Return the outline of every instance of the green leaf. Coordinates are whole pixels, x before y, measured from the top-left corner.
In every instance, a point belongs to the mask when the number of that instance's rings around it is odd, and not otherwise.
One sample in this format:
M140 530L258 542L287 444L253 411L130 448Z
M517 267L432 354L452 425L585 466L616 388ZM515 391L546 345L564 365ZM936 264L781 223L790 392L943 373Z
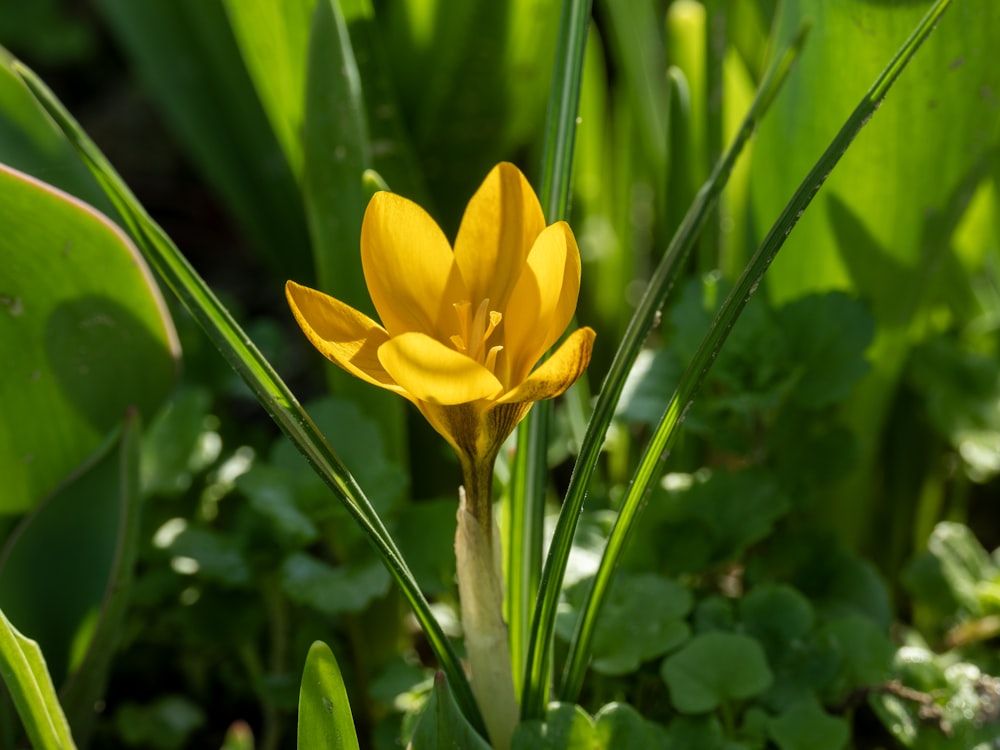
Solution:
M424 708L409 745L410 750L443 750L447 748L475 750L489 750L491 746L474 730L457 706L448 686L447 679L443 672L438 672L434 680L434 687L427 703Z
M643 533L659 535L658 548L662 557L661 562L672 572L694 572L707 566L738 558L748 546L766 537L776 522L791 510L791 501L770 476L760 471L749 470L740 472L719 471L695 479L688 487L653 491L658 506Z
M760 641L771 658L777 657L797 639L803 638L812 630L815 620L813 609L808 599L792 587L779 584L765 584L754 588L739 600L740 619L747 633Z
M5 371L0 386L0 411L5 429L0 430L0 472L4 477L0 513L24 512L36 505L102 444L130 407L150 417L166 396L176 375L179 350L175 332L161 297L134 246L116 226L93 209L44 184L0 164L0 257L0 345Z
M858 380L869 371L870 365L864 356L873 339L874 327L871 315L857 299L842 293L832 293L823 295L811 295L786 304L776 312L776 325L788 343L789 356L799 369L797 381L789 396L804 409L818 409L837 402L847 397Z
M235 538L209 528L194 526L188 526L179 533L169 546L169 551L173 556L192 559L195 564L191 572L206 580L218 583L228 587L245 587L253 582L252 572L239 541Z
M303 163L302 131L304 120L306 65L309 32L315 0L222 0L248 72L293 174L299 177Z
M292 601L305 605L331 616L347 612L354 613L360 612L374 599L385 594L390 584L390 576L383 566L377 562L349 565L336 568L304 553L294 553L285 560L279 571L282 588Z
M734 700L743 700L758 695L769 687L773 680L764 651L756 640L744 635L716 632L697 635L677 652L665 659L661 667L661 675L669 688L672 703L681 713L702 713L714 710L720 706Z
M297 747L303 750L358 750L359 746L349 701L339 667L331 650L325 643L318 641L312 644L307 657L300 686L297 743Z
M886 632L869 619L856 615L851 615L826 622L819 632L831 637L840 655L840 665L837 677L831 687L831 692L838 696L844 696L857 687L882 683L887 677L895 649Z
M619 748L631 750L663 750L667 740L666 730L658 724L647 720L635 709L624 703L611 703L602 707L595 716L596 731L595 746L612 750Z
M600 617L594 637L592 668L601 674L620 675L634 671L644 662L664 654L687 639L691 631L684 619L692 607L692 596L688 590L676 582L651 573L634 575L621 574L617 576ZM572 637L580 604L584 601L586 588L591 584L591 579L587 579L572 588L567 594L572 609L562 610L557 621L557 631L566 641Z
M850 725L842 718L834 717L826 713L815 699L805 699L778 716L770 719L768 723L768 731L780 750L841 750L846 747L850 736Z
M13 627L4 614L0 611L0 675L13 701L33 747L39 750L68 750L75 747L69 728L59 703L41 651L35 641L25 637Z
M943 575L953 595L962 608L972 615L982 614L983 606L979 596L983 583L997 580L1000 576L1000 570L969 528L959 523L942 522L936 526L928 542L928 552L938 560Z
M190 699L181 695L166 693L148 703L125 702L116 712L114 718L115 729L124 742L131 746L141 746L159 750L180 750L188 744L194 731L204 726L207 717L204 710Z
M204 469L217 458L220 446L216 435L205 428L212 397L207 388L182 386L173 395L169 402L154 417L144 435L142 449L142 490L144 494L177 495L187 490L191 485L193 474Z
M597 731L593 720L580 706L566 703L554 703L549 705L544 720L534 720L524 721L516 728L511 744L511 750L592 750L607 747L597 744Z
M100 0L95 5L117 37L145 89L159 106L167 123L240 222L246 237L277 272L304 279L310 275L307 229L298 188L254 90L220 0L152 0L138 4L125 0Z
M80 740L85 742L95 715L94 705L104 692L109 662L117 650L119 633L130 591L139 533L138 422L134 414L125 423L118 439L108 442L102 455L56 492L18 527L7 543L0 558L0 605L12 622L39 642L45 651L55 680L61 683L66 714Z
M85 616L73 638L70 667L72 671L60 690L61 700L75 736L82 743L88 742L97 714L95 708L104 696L112 660L118 653L125 616L132 601L133 584L141 532L140 519L143 496L140 487L140 424L137 416L131 415L123 422L121 438L114 452L114 458L103 471L114 474L105 479L116 502L113 506L104 508L95 507L104 498L83 490L83 480L60 493L74 495L73 503L86 513L74 526L74 538L66 548L81 556L76 568L67 554L59 555L63 568L57 580L43 587L51 596L35 599L45 607L50 597L58 602L59 611L55 621L64 621L66 613L64 608L84 570L93 576L94 562L103 558L101 547L107 544L104 531L109 528L114 531L113 552L100 600ZM29 543L45 550L54 548L61 542L48 536ZM64 514L58 523L74 523ZM42 513L50 511L54 498ZM22 536L20 543L29 544ZM55 595L61 589L67 593Z
M110 215L113 208L95 180L75 154L71 144L24 87L11 66L13 58L0 46L0 162L45 181ZM14 15L23 16L24 9L16 9ZM0 26L7 31L8 25L0 20Z
M269 521L276 536L286 538L295 546L304 546L316 540L319 535L319 531L314 523L299 507L296 501L295 488L287 472L276 467L265 465L255 465L248 472L237 479L236 484L239 490L247 496L250 506Z

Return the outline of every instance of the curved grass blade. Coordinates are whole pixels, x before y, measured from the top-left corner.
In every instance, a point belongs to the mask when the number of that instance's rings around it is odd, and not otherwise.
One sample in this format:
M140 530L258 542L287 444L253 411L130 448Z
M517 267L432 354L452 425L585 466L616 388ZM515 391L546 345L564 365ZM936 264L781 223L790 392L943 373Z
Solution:
M13 701L24 726L32 747L42 750L68 750L76 747L47 669L43 655L37 643L18 632L1 611L0 614L0 675Z
M517 448L512 468L510 537L508 547L510 558L507 593L510 650L516 691L521 692L528 649L528 627L542 562L547 441L552 405L550 401L543 401L536 404L518 431ZM568 211L573 157L586 43L592 5L591 0L566 0L562 7L552 89L546 123L541 181L539 194L548 224L564 219Z
M167 286L175 293L236 372L242 377L275 422L303 454L365 531L410 605L451 684L458 702L477 729L482 729L482 721L460 662L438 623L397 547L364 493L287 386L164 232L149 216L104 156L54 95L32 71L18 61L13 67L40 104L61 128L117 208L147 260Z
M823 183L858 133L879 107L889 88L929 34L952 0L939 0L880 75L801 184L767 235L722 305L680 381L635 471L581 613L568 655L560 695L564 700L572 700L578 695L589 659L591 643L597 620L618 564L651 483L660 473L693 398L735 323L785 240Z
M700 231L723 189L737 158L786 77L804 42L806 32L804 28L786 52L772 66L762 82L757 95L733 142L714 168L708 180L698 193L650 281L627 329L600 391L570 482L543 571L531 632L526 677L522 694L522 717L526 719L542 719L547 697L553 629L558 598L587 487L596 465L602 444L627 376L669 292L681 274L684 263Z

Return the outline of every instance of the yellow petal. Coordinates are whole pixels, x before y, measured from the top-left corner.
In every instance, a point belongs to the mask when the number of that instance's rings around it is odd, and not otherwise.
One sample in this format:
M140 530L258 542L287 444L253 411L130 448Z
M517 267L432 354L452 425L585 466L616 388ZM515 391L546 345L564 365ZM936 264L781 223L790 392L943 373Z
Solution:
M322 354L346 371L368 382L399 393L404 393L378 360L377 350L388 338L387 331L362 313L336 299L289 280L286 284L286 296L294 317L309 340Z
M463 217L455 243L455 258L469 292L469 300L473 306L489 297L492 310L503 310L520 273L525 259L536 238L545 227L544 215L533 189L521 172L513 164L501 163L492 170L469 202Z
M386 330L392 336L411 331L419 331L443 340L455 329L453 303L468 298L447 239L432 218L415 203L392 193L378 192L370 201L364 217L361 233L361 253L365 277L372 300Z
M440 405L454 405L495 397L504 390L498 379L487 369L469 357L422 333L412 332L391 338L379 348L378 355L386 371L415 398Z
M549 359L544 362L522 383L496 402L502 404L532 402L555 397L561 394L577 380L589 363L592 351L595 334L592 329L586 327L574 331L553 354Z
M546 228L535 241L527 258L525 267L513 290L505 312L503 337L508 357L509 383L515 386L525 378L539 359L558 339L566 329L575 311L580 283L580 262L579 251L571 229L565 222L559 222Z

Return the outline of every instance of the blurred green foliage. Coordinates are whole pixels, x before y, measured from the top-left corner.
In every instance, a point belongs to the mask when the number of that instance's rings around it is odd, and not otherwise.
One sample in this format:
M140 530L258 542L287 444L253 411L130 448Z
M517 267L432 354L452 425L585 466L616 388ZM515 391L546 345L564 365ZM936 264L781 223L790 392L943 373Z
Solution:
M1000 34L1000 6L989 0L965 0L951 9L805 215L709 372L635 532L598 626L581 705L553 702L544 719L519 726L512 747L831 750L853 747L979 750L1000 739L1000 561L996 494L1000 472L1000 210L1000 71L991 58ZM61 198L43 206L21 182L0 206L0 318L6 378L2 383L5 543L0 559L0 609L42 646L78 743L101 747L284 747L316 728L317 707L349 705L361 747L476 745L429 648L366 536L174 303L167 318L122 239L109 238L93 213ZM334 374L294 331L279 291L286 277L314 284L364 309L357 236L373 170L391 189L421 202L453 237L465 200L496 160L513 159L537 179L561 3L545 0L453 4L440 0L48 2L0 5L0 43L38 70L75 112L300 396L389 529L447 634L459 641L453 553L457 467L445 447L405 404ZM550 511L556 511L587 414L587 393L599 386L644 283L747 105L769 57L809 19L813 26L803 58L736 169L691 261L627 382L577 537L555 631L560 661L635 462L736 275L860 95L926 10L927 3L894 0L597 1L583 71L571 218L585 263L578 318L600 332L588 383L560 403L548 446ZM6 54L0 72L0 161L68 191L115 218L109 204L11 72ZM67 443L39 450L48 483L25 496L12 472L31 433ZM42 373L30 350L71 403L64 413L44 413L15 382ZM94 244L93 256L62 276L39 248L73 222L73 256ZM61 337L17 333L23 306L66 309ZM105 342L86 321L113 314L144 321ZM8 704L0 708L0 747L18 747L21 727ZM185 373L162 408L174 374L172 325L180 335ZM93 391L72 373L89 356L103 374Z

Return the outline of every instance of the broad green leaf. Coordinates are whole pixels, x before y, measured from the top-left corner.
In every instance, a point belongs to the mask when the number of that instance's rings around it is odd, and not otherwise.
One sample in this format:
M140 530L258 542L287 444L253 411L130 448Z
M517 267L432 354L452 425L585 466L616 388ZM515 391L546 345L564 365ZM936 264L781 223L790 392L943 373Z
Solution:
M662 750L665 746L667 738L666 730L657 724L647 720L635 709L624 703L612 703L602 707L595 716L596 731L595 746L609 749L624 748L631 750Z
M768 729L770 735L780 750L841 750L847 746L850 735L850 727L845 719L832 716L825 712L813 697L800 702L780 715L769 720Z
M677 652L665 659L661 668L661 675L669 688L672 703L679 712L692 714L708 712L734 700L743 700L756 696L768 688L774 679L759 641L744 635L718 632L711 632L696 636Z
M167 549L176 558L183 558L190 567L184 570L191 574L196 574L203 579L229 587L245 587L253 584L253 575L248 561L241 546L236 538L206 527L196 526L187 526L175 537Z
M296 546L304 546L316 540L319 535L319 531L311 519L300 508L296 502L294 484L290 482L288 473L276 467L265 465L255 465L249 472L236 479L236 486L248 497L250 506L269 521L277 539L287 539Z
M780 584L765 584L754 588L739 600L739 615L746 632L759 640L772 658L778 656L796 640L805 637L814 625L815 615L808 599L792 587Z
M856 615L850 615L826 622L819 632L831 637L840 655L840 665L837 677L831 687L831 694L843 696L859 685L878 684L887 679L894 650L893 645L886 632L869 619Z
M994 171L989 156L1000 140L1000 120L996 116L996 91L1000 90L1000 71L992 52L1000 41L1000 5L990 0L969 0L951 8L898 83L887 106L877 112L818 195L816 208L806 214L767 278L768 289L774 300L785 301L815 290L842 289L858 293L869 303L880 327L871 355L876 368L852 401L851 425L863 442L859 467L836 490L836 510L828 519L852 543L867 543L893 568L906 544L907 526L895 525L888 540L874 530L883 526L873 515L883 503L872 501L873 472L884 470L878 446L901 369L911 342L923 335L928 309L940 299L954 297L938 278L955 278L945 270L956 263L951 238L980 182ZM779 5L777 39L787 38L807 17L815 20L814 33L787 91L761 129L755 146L752 184L753 224L759 238L878 69L927 10L927 3L850 0L809 0ZM942 308L942 314L953 315L955 308Z
M276 271L303 280L311 278L308 237L298 188L252 85L220 0L151 0L137 4L129 0L99 0L95 4L122 45L144 87L158 105L167 123L221 196L242 227L248 241Z
M101 597L84 617L73 639L70 665L72 672L60 689L61 700L76 738L86 744L98 715L95 709L103 697L113 657L118 653L121 633L131 596L141 531L140 526L141 503L144 498L140 486L140 424L137 416L129 416L123 424L121 438L109 460L91 470L111 475L104 478L102 491L113 496L114 504L105 502L111 498L83 492L84 478L59 493L71 495L77 508L87 508L75 527L74 537L67 548L73 550L73 557L79 556L78 567L72 567L73 559L68 555L60 555L61 575L43 588L49 595L43 598L34 593L35 603L48 608L50 595L59 603L59 613L54 621L63 621L67 613L62 606L75 595L74 582L80 582L84 571L93 578L96 561L101 560L106 550L97 548L106 544L105 529L113 529L112 556ZM33 528L34 540L26 533L15 543L48 550L60 543L54 539L50 527L44 531ZM37 515L52 514L59 499L54 498ZM65 512L55 524L73 523ZM98 509L94 500L101 501L106 507ZM60 589L66 593L55 597ZM25 570L18 566L12 570Z
M597 732L594 721L580 706L568 703L553 703L548 706L544 720L523 721L516 729L511 744L511 750L590 750L607 747L598 743Z
M410 750L442 750L446 748L460 748L464 750L489 750L490 746L472 727L459 709L452 696L444 673L440 672L435 677L433 690L415 729L409 745Z
M4 428L0 432L0 473L5 479L0 495L0 513L15 513L31 509L101 445L130 407L149 418L167 395L176 374L179 351L176 335L161 297L135 247L115 225L92 208L43 183L0 164L0 290L0 344L5 372L0 384L0 403Z
M306 64L309 33L315 0L222 0L249 74L293 174L301 175L303 160L302 130L304 123Z
M317 641L310 648L305 665L300 688L297 745L302 750L358 750L359 746L349 701L341 674L333 653L325 643Z
M385 594L389 588L390 577L384 566L375 561L339 567L335 567L304 553L294 553L285 560L279 571L282 589L292 601L305 605L332 616L347 612L354 613L360 612L373 600Z
M69 728L59 703L41 651L36 642L22 635L0 611L0 675L12 699L33 747L37 750L70 750L75 747Z
M150 423L144 434L141 465L143 494L179 495L190 488L193 474L206 468L217 458L221 445L217 439L218 435L205 427L212 396L207 388L181 386Z
M133 414L113 441L107 442L100 456L65 483L19 525L0 553L0 606L12 622L42 645L54 680L64 686L69 681L74 705L65 704L79 738L87 737L78 722L87 724L93 716L93 702L100 697L108 663L114 651L133 572L138 530L138 425Z

